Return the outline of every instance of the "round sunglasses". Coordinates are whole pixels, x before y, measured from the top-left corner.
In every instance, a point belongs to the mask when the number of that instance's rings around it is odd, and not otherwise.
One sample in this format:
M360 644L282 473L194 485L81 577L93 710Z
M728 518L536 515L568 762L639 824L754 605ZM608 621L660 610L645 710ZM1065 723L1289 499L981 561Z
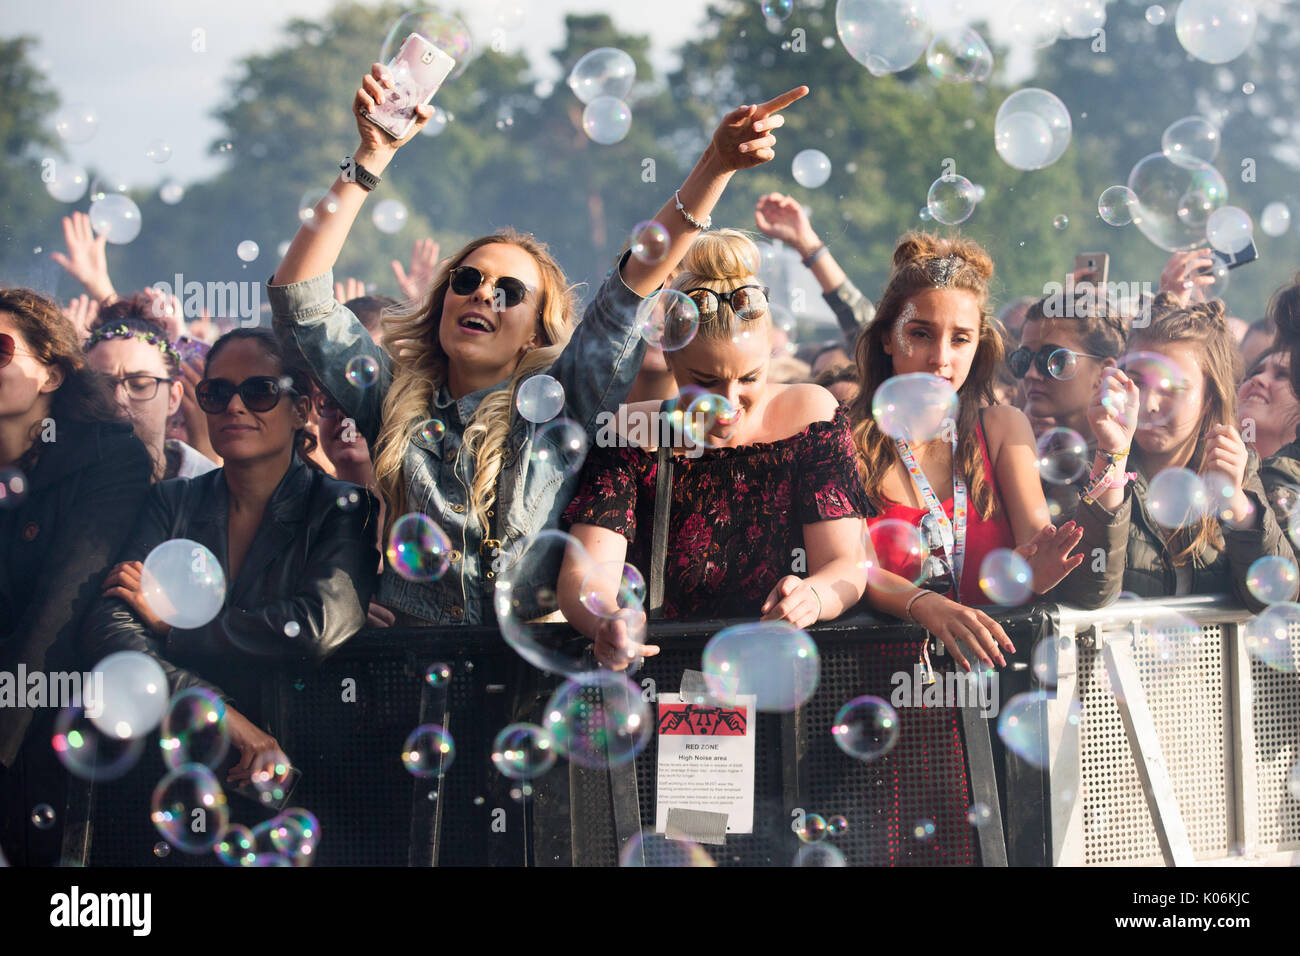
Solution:
M531 290L522 280L508 276L496 277L492 285L495 299L499 294L503 308L511 308L523 302ZM449 274L451 291L462 296L470 295L482 286L488 277L477 268L470 266L460 266L451 270Z
M685 290L685 294L694 302L701 317L715 315L720 308L720 304L725 302L740 319L748 320L755 318L767 309L770 293L769 287L757 285L745 285L728 292L719 292L705 288L694 288Z
M1102 360L1106 357L1076 351L1050 344L1042 347L1035 352L1024 346L1018 348L1007 355L1006 361L1011 372L1017 378L1024 378L1031 366L1035 367L1043 377L1061 379L1071 377L1077 366L1077 359L1083 357Z
M255 376L247 379L237 385L225 379L205 379L198 383L195 390L198 406L207 414L220 414L226 410L232 398L238 393L246 409L255 412L268 412L276 406L283 395L298 396L298 392L291 387L282 386L280 380L272 376Z

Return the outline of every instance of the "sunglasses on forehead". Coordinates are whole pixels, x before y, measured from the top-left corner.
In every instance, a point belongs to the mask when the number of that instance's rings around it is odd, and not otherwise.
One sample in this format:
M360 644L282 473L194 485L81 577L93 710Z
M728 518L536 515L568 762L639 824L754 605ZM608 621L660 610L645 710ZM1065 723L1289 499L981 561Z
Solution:
M1011 372L1017 378L1024 378L1032 364L1044 377L1062 379L1071 377L1076 369L1078 358L1084 357L1102 360L1106 357L1077 352L1073 350L1049 344L1042 347L1035 352L1026 347L1022 346L1007 355L1006 361Z
M468 296L480 288L489 277L473 266L458 266L449 272L451 291L462 296ZM511 308L523 302L531 290L523 281L513 277L496 277L492 285L495 294L500 293L505 308Z
M701 316L711 316L717 313L721 303L726 303L739 318L746 321L755 318L767 309L770 292L768 287L757 285L745 285L728 292L719 292L704 288L696 288L685 290L685 294L694 302Z
M233 397L238 394L246 409L256 412L267 412L274 408L285 394L295 396L299 393L289 385L284 385L281 380L271 376L255 376L247 379L237 385L225 379L204 379L195 387L196 401L203 412L210 414L219 414L225 412Z

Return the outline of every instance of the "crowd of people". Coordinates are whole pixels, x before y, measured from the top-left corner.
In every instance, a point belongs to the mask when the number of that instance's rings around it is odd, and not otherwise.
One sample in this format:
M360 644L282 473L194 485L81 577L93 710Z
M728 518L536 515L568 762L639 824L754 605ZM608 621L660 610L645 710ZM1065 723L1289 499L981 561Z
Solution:
M1262 555L1297 560L1287 529L1299 497L1300 275L1271 300L1268 317L1246 328L1206 295L1205 250L1174 255L1140 322L1104 299L1065 318L1037 296L991 311L992 258L974 240L909 232L896 245L886 286L874 302L856 288L792 197L766 194L753 211L758 232L796 251L819 284L843 337L809 345L793 365L772 314L753 236L711 224L711 212L733 176L774 159L775 133L805 87L726 114L690 175L651 217L662 232L635 238L580 314L574 287L539 238L506 229L475 239L444 259L432 239L417 243L410 266L393 263L398 296L382 297L332 273L356 217L402 143L365 120L392 82L376 64L352 102L360 138L350 165L297 234L267 286L274 328L233 328L224 317L185 317L179 302L150 289L119 298L109 277L103 242L80 213L65 220L66 251L54 257L86 290L65 308L25 288L0 292L0 671L82 671L114 651L134 650L156 659L173 691L202 686L223 698L236 760L225 780L282 772L252 689L259 662L320 660L365 627L492 624L504 555L516 594L555 590L553 612L591 640L600 663L618 670L659 651L646 638L646 616L754 618L805 628L856 611L914 622L943 642L960 665L1004 666L1013 644L986 608L998 602L979 585L983 559L1005 549L1025 560L1033 597L1091 608L1131 596L1231 593L1255 611L1262 606L1246 586L1247 569ZM49 841L27 825L31 806L60 799L47 709L0 707L0 845L13 863L49 861ZM219 562L228 586L220 613L195 629L170 626L146 600L142 563L156 546L178 537L202 543ZM891 378L921 373L943 381L956 395L956 422L939 437L910 441L882 427L872 399ZM429 517L450 541L445 573L429 580L397 573L380 555L398 521L412 513ZM1223 492L1196 522L1172 530L1153 519L1151 481L1171 467L1193 470ZM600 615L589 593L591 568L631 564L648 576L659 561L664 593L652 606ZM565 452L566 434L519 414L520 387L544 373L563 388L563 412L592 446L578 468ZM693 302L699 330L678 349L649 345L642 303L667 287ZM1063 428L1082 437L1086 467L1062 481L1039 476L1042 436ZM583 547L562 553L525 546L547 528L566 532ZM677 423L648 442L633 437L638 418ZM598 441L598 422L617 415L618 441ZM722 409L697 428L701 395ZM923 553L892 533L913 526ZM617 574L602 599L619 607Z

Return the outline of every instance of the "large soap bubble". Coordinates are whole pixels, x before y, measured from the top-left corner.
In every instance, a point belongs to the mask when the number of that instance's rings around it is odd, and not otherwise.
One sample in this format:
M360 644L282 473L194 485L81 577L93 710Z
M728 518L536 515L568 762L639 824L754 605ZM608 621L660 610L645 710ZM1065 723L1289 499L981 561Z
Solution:
M1062 101L1050 91L1037 88L1026 88L1013 93L1004 100L995 118L995 146L1002 159L1014 168L1022 170L1040 169L1052 164L1063 155L1071 140L1072 124L1069 112Z
M151 656L135 651L120 651L106 656L93 670L102 680L103 699L98 712L91 715L92 720L103 733L116 738L140 737L157 727L167 708L170 695L166 676L160 665Z
M1189 116L1174 122L1163 132L1161 142L1163 154L1173 163L1195 168L1212 161L1217 157L1221 143L1221 135L1218 127L1204 116Z
M197 628L209 623L220 611L225 601L226 581L222 567L210 550L203 545L190 539L179 538L166 541L154 548L144 561L141 579L141 593L152 612L168 624L178 628Z
M601 670L585 673L565 681L548 702L544 712L543 726L551 736L558 751L573 763L590 768L612 767L629 762L645 747L654 730L653 717L640 687L619 673Z
M957 225L968 219L974 211L978 201L976 188L967 178L954 174L941 177L933 182L928 191L926 208L934 220L949 225Z
M1248 213L1239 207L1233 206L1224 206L1214 211L1209 217L1206 224L1206 233L1207 241L1211 247L1226 254L1233 255L1244 251L1253 241L1253 223Z
M872 398L872 413L882 431L891 437L917 443L950 436L950 430L955 428L958 410L958 395L952 384L939 376L920 372L890 376L876 391Z
M1160 248L1170 252L1191 250L1204 244L1207 222L1211 214L1226 203L1228 195L1227 185L1222 176L1212 165L1187 158L1177 165L1162 153L1153 153L1140 160L1131 170L1127 183L1137 202L1134 222L1146 237Z
M583 130L592 141L602 145L611 145L619 142L625 138L630 130L632 119L631 111L627 103L616 97L603 96L593 100L586 105L582 118Z
M944 81L957 83L986 81L991 75L993 67L993 56L988 46L978 32L970 28L940 32L931 41L926 52L927 67L936 78Z
M411 33L417 33L455 60L456 64L447 78L452 79L462 74L471 57L473 45L470 31L460 19L439 10L426 8L404 14L391 25L381 48L379 62L387 64L396 56L402 45Z
M836 28L841 41L850 55L876 76L903 71L914 64L925 51L930 39L930 27L920 4L906 0L838 0L836 7Z
M137 205L127 196L114 192L109 192L92 202L89 212L92 227L96 234L105 236L108 242L115 244L128 244L139 235L142 225L141 213Z
M625 100L635 80L636 68L633 58L623 50L607 47L592 50L580 58L571 70L566 83L581 102L589 104L601 97Z
M1246 51L1253 39L1258 17L1252 3L1241 0L1182 0L1175 15L1175 31L1181 45L1194 57L1205 62L1219 64L1229 62Z
M205 853L213 849L227 828L229 812L224 792L209 768L198 764L188 764L170 772L160 780L152 794L151 818L159 833L173 846L187 853Z
M819 679L820 663L816 644L807 633L783 621L760 621L726 628L718 632L705 647L702 668L712 696L735 705L742 695L755 695L757 710L771 712L789 712L797 709L814 693Z

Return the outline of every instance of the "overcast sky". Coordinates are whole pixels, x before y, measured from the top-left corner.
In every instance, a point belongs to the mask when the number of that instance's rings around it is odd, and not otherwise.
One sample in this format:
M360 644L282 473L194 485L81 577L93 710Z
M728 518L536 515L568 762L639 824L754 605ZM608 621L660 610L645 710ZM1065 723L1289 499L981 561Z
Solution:
M293 17L321 18L334 0L40 0L34 3L6 3L0 36L33 35L41 41L35 56L66 104L86 104L99 116L99 128L90 142L68 145L71 159L112 172L133 186L148 186L170 177L186 182L206 177L219 168L220 159L207 152L222 130L209 114L222 103L241 57L275 48L281 41L283 24ZM548 53L562 43L565 12L610 12L618 28L652 37L652 60L660 71L676 67L671 51L696 32L704 20L707 0L514 0L525 11L521 23L505 38L506 49L523 49L536 67L548 66ZM951 23L990 11L996 29L1007 5L991 0L932 0L945 11L942 20ZM475 0L458 5L477 11L469 21L478 41L488 42L495 12L507 0ZM142 145L159 139L171 146L171 158L159 165L145 157ZM205 30L206 53L191 50L194 29ZM389 24L376 23L376 53Z

